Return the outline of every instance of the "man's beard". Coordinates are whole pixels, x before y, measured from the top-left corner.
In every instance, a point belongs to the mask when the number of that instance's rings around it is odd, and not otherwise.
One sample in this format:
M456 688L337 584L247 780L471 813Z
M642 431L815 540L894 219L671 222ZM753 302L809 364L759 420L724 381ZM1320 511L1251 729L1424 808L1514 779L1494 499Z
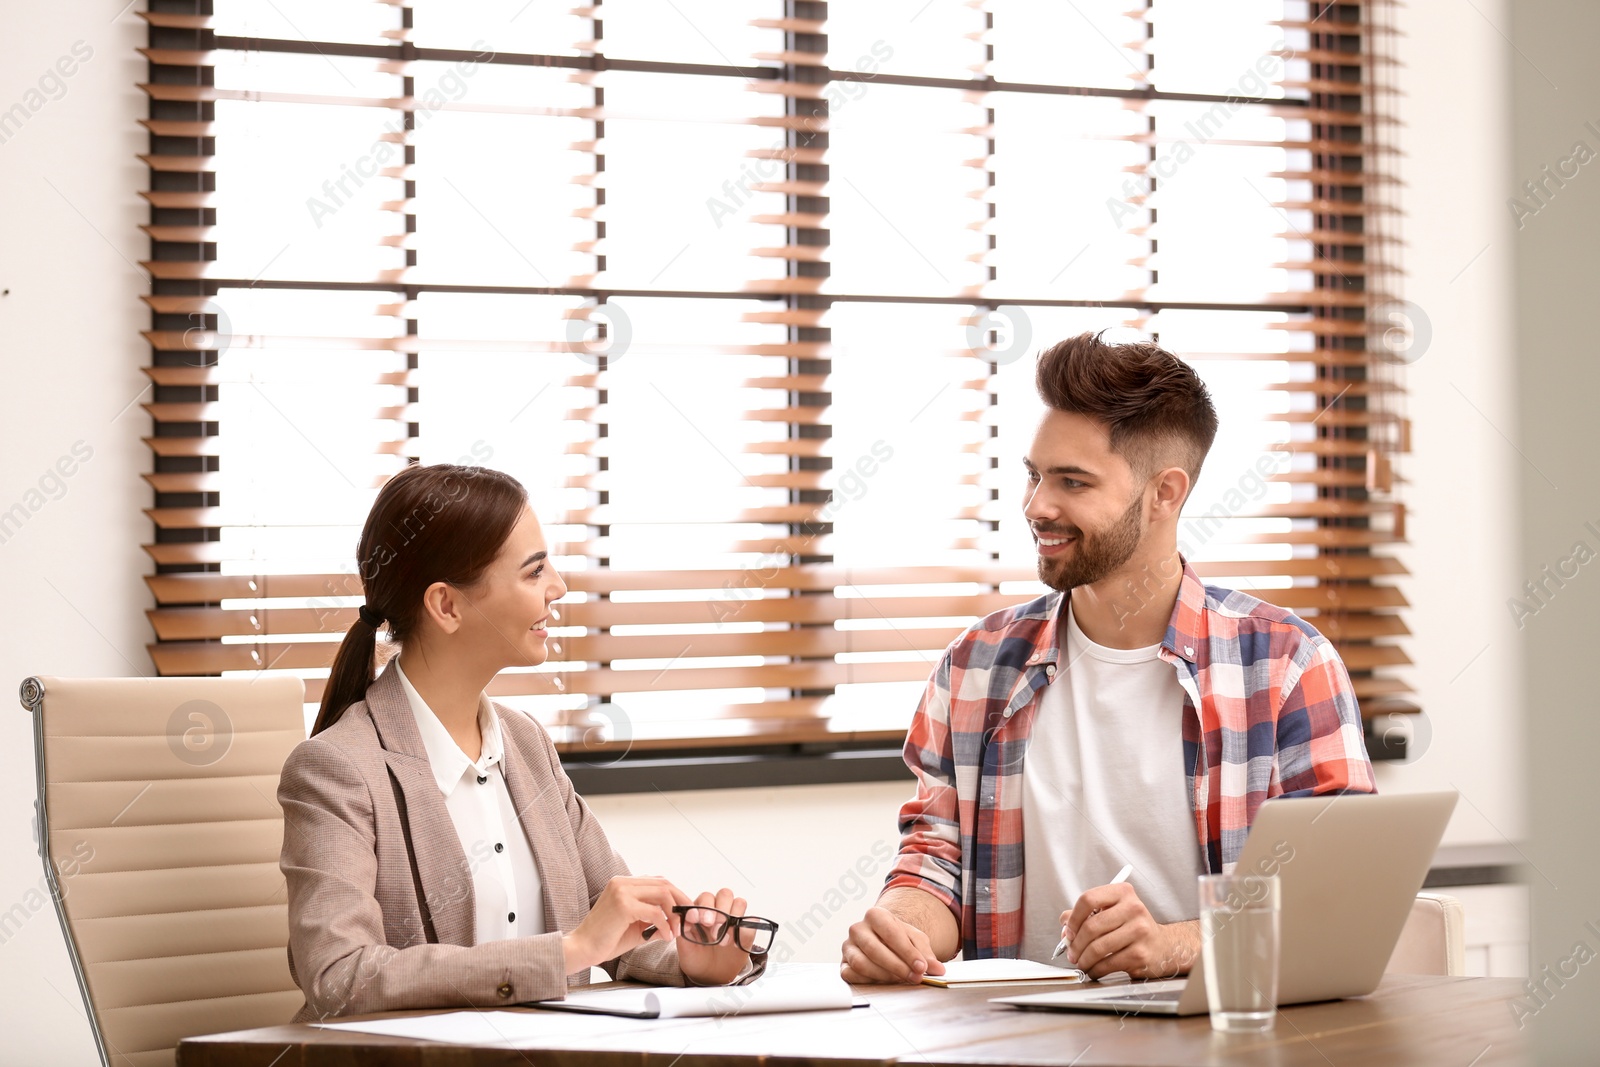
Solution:
M1035 537L1062 534L1077 539L1068 558L1038 557L1038 570L1041 581L1057 591L1068 592L1079 585L1091 585L1107 578L1131 558L1141 542L1143 499L1141 495L1135 497L1127 510L1105 530L1088 534L1077 528L1034 528Z

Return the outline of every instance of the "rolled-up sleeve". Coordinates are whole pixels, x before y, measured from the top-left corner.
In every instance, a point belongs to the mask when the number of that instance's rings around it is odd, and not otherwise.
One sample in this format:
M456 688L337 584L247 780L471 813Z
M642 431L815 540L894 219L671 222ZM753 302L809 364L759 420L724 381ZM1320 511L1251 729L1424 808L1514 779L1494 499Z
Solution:
M885 890L905 886L931 893L949 908L960 930L962 914L962 852L959 805L950 721L952 655L948 649L929 681L909 729L902 755L917 782L915 795L902 806L899 814L900 852L886 879Z

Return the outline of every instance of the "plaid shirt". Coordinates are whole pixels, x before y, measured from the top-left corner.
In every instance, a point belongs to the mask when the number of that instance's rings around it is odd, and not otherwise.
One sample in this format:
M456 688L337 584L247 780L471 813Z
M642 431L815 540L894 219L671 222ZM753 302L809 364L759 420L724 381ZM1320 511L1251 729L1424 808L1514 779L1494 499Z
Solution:
M1176 604L1158 655L1174 667L1185 694L1182 746L1195 832L1212 873L1231 871L1258 808L1269 797L1376 791L1358 708L1346 670L1330 642L1299 617L1237 591L1205 586L1186 562ZM1022 940L1024 875L1021 773L1041 691L1056 675L1060 648L1056 629L1064 594L1054 592L976 622L950 645L931 678L906 739L903 758L918 780L917 794L900 811L901 850L885 887L910 886L929 892L949 906L959 926L965 958L1016 957Z

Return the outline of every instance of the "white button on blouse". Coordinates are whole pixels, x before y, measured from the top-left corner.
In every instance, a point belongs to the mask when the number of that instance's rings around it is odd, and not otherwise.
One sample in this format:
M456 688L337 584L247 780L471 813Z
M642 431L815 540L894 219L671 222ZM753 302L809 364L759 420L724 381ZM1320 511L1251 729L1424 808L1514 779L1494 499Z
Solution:
M435 779L455 827L472 876L475 911L475 944L545 933L542 885L535 860L506 784L503 771L504 747L497 714L486 695L480 695L478 723L482 735L479 761L469 759L410 682L397 661L393 664L410 704Z

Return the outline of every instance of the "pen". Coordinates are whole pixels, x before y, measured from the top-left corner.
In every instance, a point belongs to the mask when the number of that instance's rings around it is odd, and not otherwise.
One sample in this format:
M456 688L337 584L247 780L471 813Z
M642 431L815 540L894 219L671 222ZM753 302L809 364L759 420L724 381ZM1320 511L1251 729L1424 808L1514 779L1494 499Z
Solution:
M1123 883L1131 876L1133 869L1131 864L1126 864L1108 884L1113 885ZM1063 937L1052 954L1051 960L1057 959L1068 946L1068 939Z

